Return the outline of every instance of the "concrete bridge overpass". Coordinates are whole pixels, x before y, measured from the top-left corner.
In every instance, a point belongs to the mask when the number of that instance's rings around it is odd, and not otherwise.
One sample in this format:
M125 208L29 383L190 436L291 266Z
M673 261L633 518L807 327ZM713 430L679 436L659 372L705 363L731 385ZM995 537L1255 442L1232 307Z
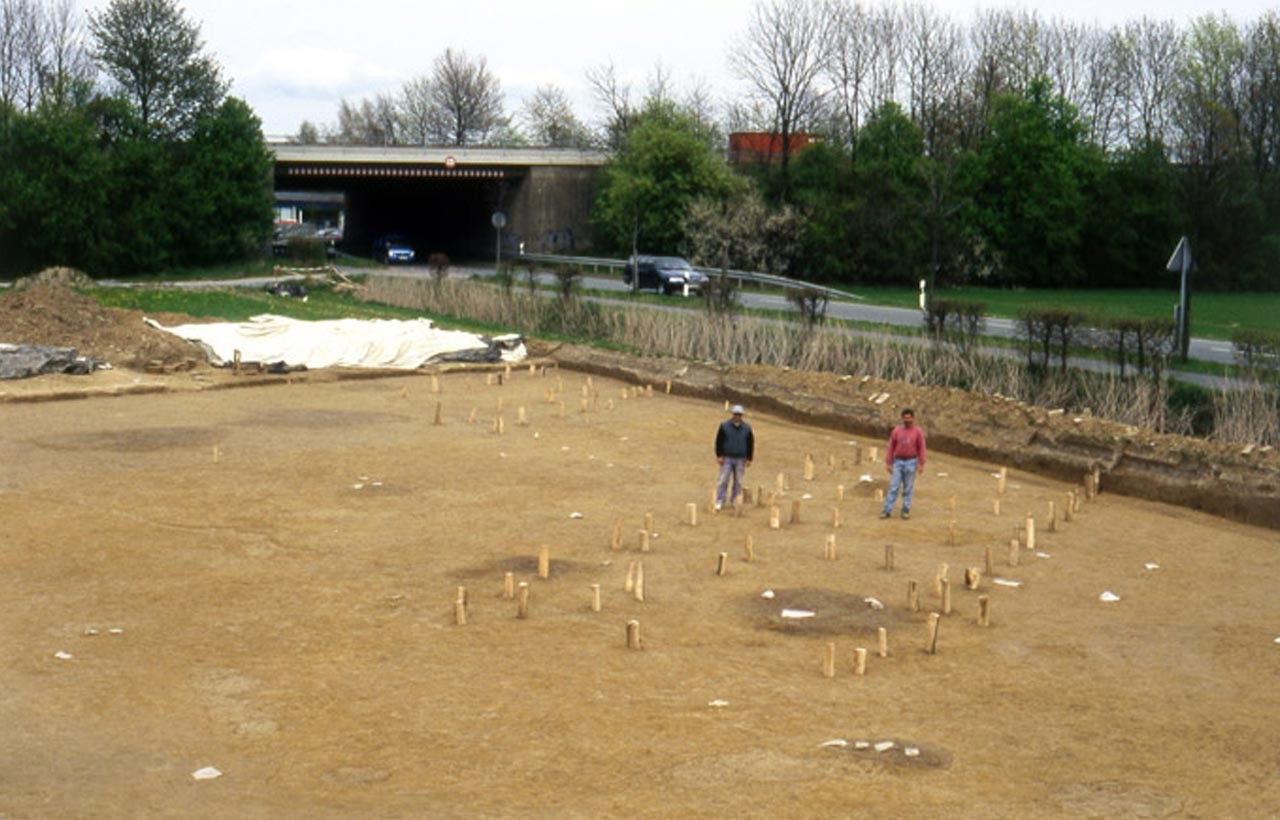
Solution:
M503 241L512 246L524 241L526 248L556 252L590 250L591 233L588 221L598 169L608 160L605 152L546 148L478 148L384 147L280 144L271 146L275 156L274 185L278 202L338 202L344 211L344 247L356 253L368 253L376 237L394 233L410 237L422 258L438 250L457 258L492 255L496 236L489 220L496 209L508 215Z

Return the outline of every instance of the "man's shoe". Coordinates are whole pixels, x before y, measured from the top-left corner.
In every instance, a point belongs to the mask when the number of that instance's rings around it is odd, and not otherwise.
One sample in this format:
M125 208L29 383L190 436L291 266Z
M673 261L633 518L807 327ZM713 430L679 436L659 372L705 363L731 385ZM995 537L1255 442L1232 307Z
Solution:
M909 520L910 516L909 510L908 512L904 510L901 514L902 521L903 520Z
M722 510L723 506L723 502L721 502L717 501L714 506L714 510L718 511Z
M891 513L882 511L882 512L879 516L880 519L887 519L891 517Z

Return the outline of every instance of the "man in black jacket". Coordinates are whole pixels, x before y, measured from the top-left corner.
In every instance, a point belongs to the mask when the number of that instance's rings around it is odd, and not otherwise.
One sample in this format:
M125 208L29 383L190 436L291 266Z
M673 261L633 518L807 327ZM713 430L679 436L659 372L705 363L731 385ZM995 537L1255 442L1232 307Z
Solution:
M730 476L733 478L732 492L727 499L731 505L742 491L745 468L751 465L754 455L754 437L750 425L743 421L743 407L735 404L731 409L731 419L724 421L719 426L715 442L715 454L720 467L717 487L715 509L720 510L725 505Z

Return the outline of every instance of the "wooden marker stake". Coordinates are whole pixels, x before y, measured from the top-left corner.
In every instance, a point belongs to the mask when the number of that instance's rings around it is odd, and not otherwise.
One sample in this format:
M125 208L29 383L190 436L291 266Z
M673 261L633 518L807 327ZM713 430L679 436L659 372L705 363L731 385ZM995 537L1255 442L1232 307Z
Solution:
M592 592L591 609L594 612L602 612L601 591L600 584L593 584L589 586Z
M517 411L517 424L520 426L527 426L528 422L526 410L525 406L518 406Z
M716 487L710 487L707 505L707 511L712 514L716 514L717 492ZM733 488L730 484L730 490Z
M801 499L793 499L792 504L790 520L790 524L794 525L800 523L801 519Z
M824 648L823 665L823 677L830 679L835 677L835 646L834 642L827 642Z
M716 575L718 576L725 576L727 572L728 557L728 553L724 552L720 552L718 555Z
M970 590L975 590L979 588L982 573L981 569L974 567L970 567L965 570L965 587Z
M476 423L478 410L473 407L470 412L468 418L468 423L472 424Z
M947 577L949 570L949 566L945 563L940 563L936 571L935 582L935 594L941 596L943 592L943 584Z
M626 623L626 645L629 650L639 650L643 649L641 637L640 621L632 619Z
M665 380L665 393L669 395L671 392L672 384L670 380Z
M1053 501L1048 501L1048 532L1056 532L1057 530L1056 503Z
M747 534L745 542L745 558L746 562L750 563L754 562L753 536Z
M927 627L927 634L926 647L925 651L929 654L936 654L936 649L940 625L941 616L935 612L929 615Z
M867 654L867 649L859 647L855 649L854 674L858 676L863 676L866 674Z
M529 615L529 606L530 590L528 582L522 582L518 585L517 602L517 619L527 619Z
M955 546L957 542L956 529L956 521L952 518L948 524L948 544L951 546Z
M978 615L977 622L980 627L989 627L990 623L990 598L986 594L978 597Z
M1005 492L1008 472L1007 467L1001 467L997 480L997 494L1002 496Z
M644 572L643 561L637 562L634 588L633 592L635 600L639 602L644 602L645 598L645 591Z
M650 551L650 542L651 534L649 530L645 529L638 530L639 542L639 552L646 553Z
M652 534L654 527L654 517L652 512L646 512L644 518L644 529Z
M515 586L514 575L511 571L504 574L504 581L502 598L506 600L510 600L514 598L515 594Z
M919 597L918 582L914 580L908 581L907 609L914 612L919 611Z
M558 401L558 415L561 419L566 417L566 405L564 401Z
M556 400L555 399L555 391L551 388L547 388L545 394L545 400L547 404L554 404Z
M688 524L692 526L697 526L697 503L688 503L686 506L686 519Z
M433 421L433 425L438 426L442 425L442 406L440 401L435 402L435 409Z
M875 499L877 503L883 503L885 499L884 494L884 490L881 488L877 488L875 494Z
M878 460L878 448L874 446L869 447L869 459L872 463L876 463Z
M1035 518L1029 513L1026 518L1025 531L1026 529L1026 545L1028 550L1035 551L1036 547L1035 530Z
M455 601L454 608L455 624L459 626L467 625L466 602L460 599Z
M837 501L843 502L845 499L845 489L844 485L837 485L836 492L837 497Z
M544 545L540 549L537 560L537 576L544 580L549 578L550 559L549 554L549 547Z
M755 506L760 508L764 503L764 492L762 486L758 485L755 492L754 498Z
M988 545L984 549L984 570L987 575L994 575L993 560L993 552L992 547Z
M836 560L836 539L834 534L828 534L826 537L824 551L824 556L826 560L832 561Z
M895 568L895 547L891 544L886 544L884 548L884 569L887 571L893 571Z
M770 506L769 515L769 527L772 529L780 529L780 509L776 506Z
M439 394L440 390L440 385L438 377L439 376L433 375L431 377L431 394Z
M993 506L993 515L998 516L1001 514L1001 500L998 496L997 498L993 499L992 508Z
M804 464L804 480L809 481L813 481L815 474L815 468L813 459L811 454L806 454Z
M781 472L777 474L776 481L776 492L779 496L785 492L785 475Z
M1008 554L1008 560L1009 566L1014 567L1018 566L1020 546L1018 539L1011 539L1009 543Z
M882 658L887 658L888 654L888 648L887 629L884 627L879 627L877 631L878 649L878 655Z
M1063 518L1064 522L1072 522L1074 514L1075 493L1069 490L1066 495L1067 496L1066 503L1064 507L1064 513Z
M624 592L629 593L633 593L635 586L635 572L637 562L631 561L629 564L626 579L624 583Z
M834 529L840 529L841 524L839 507L831 507L831 527Z
M611 541L611 549L616 551L621 549L623 540L623 522L622 518L616 518L615 525Z
M951 614L952 606L951 585L949 580L943 579L941 582L942 592L941 596L942 602L942 614L947 615Z

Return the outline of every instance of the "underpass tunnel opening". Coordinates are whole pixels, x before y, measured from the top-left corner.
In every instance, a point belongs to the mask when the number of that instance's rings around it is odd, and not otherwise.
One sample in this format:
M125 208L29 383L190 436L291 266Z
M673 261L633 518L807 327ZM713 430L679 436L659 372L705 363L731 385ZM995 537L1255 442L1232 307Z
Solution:
M353 255L370 257L375 240L392 235L403 236L413 244L418 263L425 263L432 253L445 253L453 260L492 259L496 237L491 221L494 210L505 210L521 180L508 172L503 178L429 178L314 176L303 182L292 178L278 183L296 189L342 190L345 195L344 229L340 247Z

